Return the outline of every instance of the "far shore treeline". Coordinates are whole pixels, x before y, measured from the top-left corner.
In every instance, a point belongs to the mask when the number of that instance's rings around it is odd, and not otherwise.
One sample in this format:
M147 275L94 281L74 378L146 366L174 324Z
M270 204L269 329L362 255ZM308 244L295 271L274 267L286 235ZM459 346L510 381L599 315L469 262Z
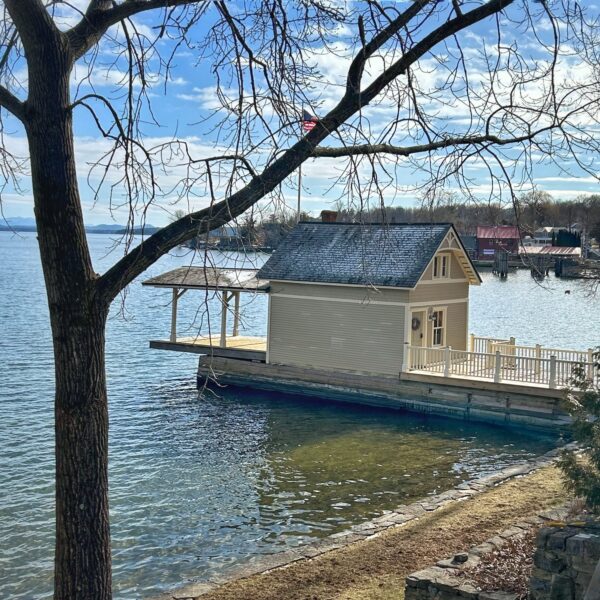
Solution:
M468 203L453 195L435 204L422 203L415 207L391 206L364 209L348 208L339 201L335 207L338 222L359 222L370 223L377 222L394 223L451 222L462 235L474 235L478 225L518 225L523 235L532 235L538 228L548 226L564 228L568 231L575 226L600 244L600 195L581 196L573 200L555 200L549 193L537 191L522 196L511 205L503 205L499 203ZM297 221L296 213L292 211L282 211L262 216L245 215L230 224L231 235L216 234L210 238L219 240L220 248L235 247L275 249ZM0 223L0 231L36 231L33 219L9 219ZM86 226L87 233L125 234L127 230L125 225L114 224ZM142 229L137 227L134 233L149 235L158 230L156 226L148 225ZM320 219L303 211L299 220L312 221ZM206 237L191 241L190 246L202 246Z
M549 193L537 191L522 196L511 205L502 205L498 203L468 203L457 197L450 197L436 204L421 203L418 207L389 206L365 209L347 208L340 202L335 207L338 222L395 223L452 222L461 235L474 235L478 225L518 225L523 235L532 235L538 228L547 226L561 227L568 231L575 227L600 243L600 195L581 196L573 200L555 200ZM220 248L239 249L275 249L298 220L296 214L290 211L265 215L261 218L245 215L211 238ZM301 213L300 220L307 221L321 220L307 213ZM206 237L193 241L192 245L203 246Z

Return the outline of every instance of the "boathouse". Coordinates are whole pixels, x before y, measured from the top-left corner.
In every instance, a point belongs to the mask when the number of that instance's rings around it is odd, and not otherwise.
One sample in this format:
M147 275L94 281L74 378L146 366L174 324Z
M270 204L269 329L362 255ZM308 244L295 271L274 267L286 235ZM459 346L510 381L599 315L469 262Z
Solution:
M518 253L521 236L518 227L503 225L501 226L478 226L476 232L476 238L477 258L480 260L493 260L495 255L499 252L506 252L514 256Z
M452 224L375 224L302 222L298 224L259 271L256 277L270 282L267 345L268 363L342 370L375 374L396 375L403 369L407 346L451 347L466 351L468 340L468 298L470 285L479 285L480 279Z
M568 384L575 369L584 368L591 381L600 377L594 368L592 350L583 351L518 345L514 337L506 339L469 335L468 311L470 286L482 282L452 224L358 224L327 222L300 222L259 270L198 266L181 267L143 282L146 286L172 289L170 338L150 341L151 348L199 354L198 384L217 380L219 386L228 384L431 413L457 418L547 429L563 426L569 420L560 407L561 387ZM189 290L200 290L204 303L220 310L220 329L214 326L193 336L182 336L177 332L178 301ZM251 323L245 331L241 318L241 294L266 295L268 310L253 313L266 319L266 323ZM265 335L256 335L262 324Z
M464 351L468 348L468 298L470 285L479 285L481 280L452 224L368 224L325 222L300 222L288 235L260 270L205 267L182 267L145 281L143 285L173 289L170 340L153 340L150 347L281 365L394 376L407 369L408 348L451 348ZM221 331L182 339L177 333L177 305L182 294L193 289L219 294L221 307ZM248 336L240 332L240 293L268 294L266 337Z

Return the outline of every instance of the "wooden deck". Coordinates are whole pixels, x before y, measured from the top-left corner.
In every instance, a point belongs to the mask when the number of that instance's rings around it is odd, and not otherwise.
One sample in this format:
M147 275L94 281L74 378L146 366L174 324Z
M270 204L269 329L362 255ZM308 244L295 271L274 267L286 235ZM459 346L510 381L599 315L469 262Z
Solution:
M495 382L495 373L493 369L484 370L477 373L462 374L458 375L450 373L446 375L442 372L431 370L426 367L421 369L415 368L401 374L402 379L418 381L435 381L441 384L454 385L460 385L478 388L479 389L493 389L499 391L505 390L509 387L520 387L521 391L538 389L547 392L554 391L558 392L558 397L563 394L562 389L550 388L548 384L535 381L529 381L526 376L519 379L512 379L508 377L501 378ZM534 379L536 374L532 371L529 378Z
M150 340L150 348L192 353L219 357L262 362L266 362L266 338L262 337L242 336L226 336L226 346L220 346L221 335L218 331L211 336L185 337L178 337L176 341L164 340Z

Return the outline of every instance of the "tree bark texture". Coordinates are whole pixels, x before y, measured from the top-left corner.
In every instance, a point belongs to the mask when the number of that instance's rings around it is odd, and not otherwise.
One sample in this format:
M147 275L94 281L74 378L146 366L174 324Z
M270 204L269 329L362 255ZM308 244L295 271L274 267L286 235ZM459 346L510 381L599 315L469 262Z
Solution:
M56 512L55 595L56 600L108 600L111 596L111 560L108 495L108 415L105 371L104 340L108 303L97 295L96 282L86 240L75 166L73 133L69 94L70 56L62 34L56 32L52 43L39 42L39 61L36 46L29 46L29 95L25 108L39 246L48 299L55 362Z

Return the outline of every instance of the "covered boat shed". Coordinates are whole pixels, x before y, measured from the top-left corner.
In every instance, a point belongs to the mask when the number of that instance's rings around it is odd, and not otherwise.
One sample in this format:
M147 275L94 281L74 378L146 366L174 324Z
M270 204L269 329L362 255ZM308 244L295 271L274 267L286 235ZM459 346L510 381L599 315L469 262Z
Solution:
M179 351L264 362L266 358L266 339L262 337L239 336L240 314L240 293L262 294L269 292L269 281L257 278L257 269L240 269L203 266L189 266L175 269L142 282L144 286L172 289L171 312L171 328L169 340L153 340L149 343L151 348ZM177 337L177 324L178 300L189 290L215 291L220 296L221 312L221 326L218 336ZM227 334L229 312L233 317L233 326L231 335Z

